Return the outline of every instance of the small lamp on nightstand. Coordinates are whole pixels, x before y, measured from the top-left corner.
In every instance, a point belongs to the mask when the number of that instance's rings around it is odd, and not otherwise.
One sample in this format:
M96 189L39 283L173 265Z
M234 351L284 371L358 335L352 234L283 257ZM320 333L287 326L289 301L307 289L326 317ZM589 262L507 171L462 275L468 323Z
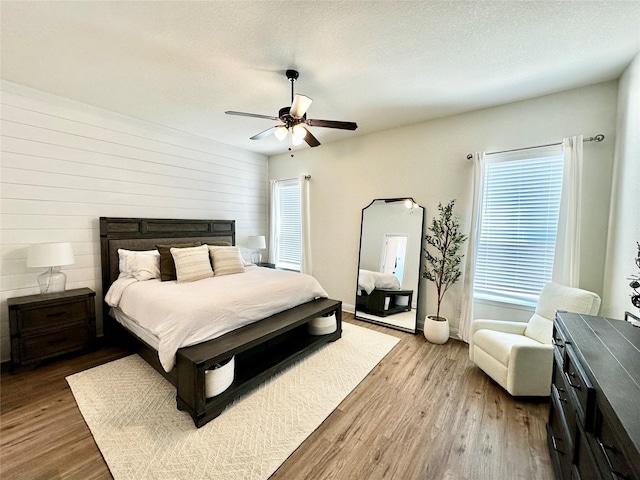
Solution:
M266 241L265 236L249 236L247 242L247 248L252 249L253 251L251 258L252 263L257 264L261 263L262 259L262 254L256 250L266 249Z
M71 243L63 242L65 243L50 243L29 245L28 251L27 268L48 267L48 270L38 277L38 281L41 293L44 294L65 291L66 285L66 274L58 269L60 266L73 264L75 261Z

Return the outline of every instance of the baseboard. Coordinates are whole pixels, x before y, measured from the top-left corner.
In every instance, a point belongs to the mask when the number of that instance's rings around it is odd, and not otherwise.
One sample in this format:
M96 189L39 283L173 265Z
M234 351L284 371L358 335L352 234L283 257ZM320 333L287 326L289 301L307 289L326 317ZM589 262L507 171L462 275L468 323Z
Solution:
M459 331L460 330L456 327L451 328L450 326L450 338L456 339L460 339L459 334L458 336Z

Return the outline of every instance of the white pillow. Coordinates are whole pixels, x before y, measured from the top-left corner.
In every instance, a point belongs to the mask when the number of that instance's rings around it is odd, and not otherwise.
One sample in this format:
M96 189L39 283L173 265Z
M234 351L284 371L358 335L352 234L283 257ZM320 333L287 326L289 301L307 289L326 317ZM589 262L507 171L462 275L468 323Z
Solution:
M202 245L197 247L175 248L170 249L175 264L176 270L177 283L185 283L212 277L213 273L209 257L208 245Z
M160 257L159 253L157 255L135 254L129 255L127 259L129 274L139 281L143 281L158 278L160 278Z
M208 246L213 266L214 275L218 276L238 273L242 273L245 271L242 256L239 247L235 246Z
M129 264L129 258L141 256L149 256L154 260L150 260L150 262L157 262L157 268L158 274L154 268L148 268L149 272L155 276L149 277L150 278L155 278L159 277L160 254L159 254L158 250L136 251L122 249L118 249L119 261L119 278L133 277L135 278L134 272ZM143 265L140 261L137 265ZM150 263L146 266L150 267Z

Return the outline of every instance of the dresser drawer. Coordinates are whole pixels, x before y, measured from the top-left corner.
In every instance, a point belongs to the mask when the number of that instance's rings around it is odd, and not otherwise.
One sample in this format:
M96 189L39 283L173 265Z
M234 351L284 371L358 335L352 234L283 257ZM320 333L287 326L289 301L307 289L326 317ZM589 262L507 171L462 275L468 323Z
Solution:
M593 411L595 399L595 390L592 385L580 364L578 359L571 345L567 343L564 370L564 378L569 388L570 394L574 397L576 405L576 412L581 423L587 431L591 431L593 420Z
M597 407L595 425L593 438L594 444L594 452L599 463L607 474L607 478L618 479L625 479L629 480L635 478L632 472L632 466L622 450L620 441L618 440L608 419L602 413Z
M590 448L585 434L581 428L578 428L575 444L574 461L580 479L588 479L596 480L601 478L599 471L598 466Z
M83 349L90 346L92 335L90 329L85 325L57 331L49 334L26 337L20 342L21 356L22 363L28 363L45 359L58 355Z
M27 334L33 331L41 332L45 329L50 330L72 325L77 324L85 323L91 314L87 300L83 299L74 301L50 305L43 307L21 309L18 313L18 320L19 328L22 334Z
M567 340L566 336L560 327L556 324L554 324L552 340L552 343L554 347L554 354L556 361L563 367Z
M554 361L553 379L551 392L557 403L561 408L569 431L574 432L576 425L576 416L574 408L573 408L568 386L565 380L563 372L558 364Z
M562 407L559 406L556 398L552 397L550 407L549 422L547 426L547 432L549 448L550 453L557 472L560 473L559 478L563 478L568 479L570 474L573 450L573 442L567 428L563 413Z

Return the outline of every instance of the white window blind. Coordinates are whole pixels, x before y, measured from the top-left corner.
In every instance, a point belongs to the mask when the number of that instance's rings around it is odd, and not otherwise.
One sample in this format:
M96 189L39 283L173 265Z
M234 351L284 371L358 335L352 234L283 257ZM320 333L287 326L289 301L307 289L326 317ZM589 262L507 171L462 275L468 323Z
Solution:
M488 154L485 174L479 247L474 285L474 295L478 298L527 305L535 304L544 284L551 280L563 175L563 151L560 145L498 154Z
M300 186L297 180L291 181L281 181L278 185L278 220L277 225L278 229L277 238L278 246L276 254L276 267L300 271L301 261L301 221Z

